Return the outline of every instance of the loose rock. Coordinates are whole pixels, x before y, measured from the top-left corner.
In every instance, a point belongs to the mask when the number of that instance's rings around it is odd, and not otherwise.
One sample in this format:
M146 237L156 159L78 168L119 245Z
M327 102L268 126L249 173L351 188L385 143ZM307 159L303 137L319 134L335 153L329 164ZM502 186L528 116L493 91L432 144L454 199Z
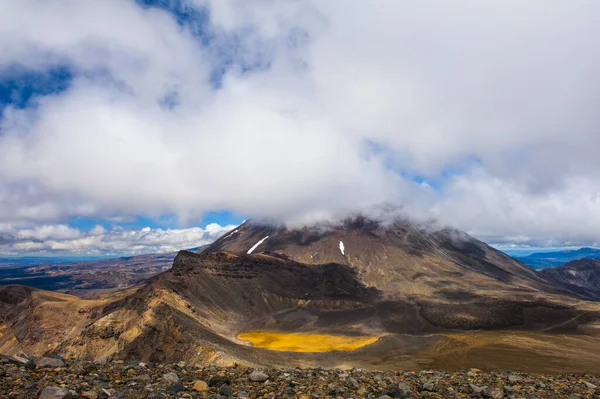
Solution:
M488 388L483 389L481 393L484 398L493 399L503 399L504 397L503 391L501 389L492 387L488 387Z
M163 379L169 383L177 383L180 381L179 378L176 373L172 372L171 373L167 373L163 375Z
M43 357L35 361L35 365L39 368L54 367L62 367L64 366L64 362L62 360L54 358Z
M142 368L134 361L121 362L111 361L101 364L91 362L56 359L64 363L63 367L42 367L29 371L25 363L0 356L0 398L15 399L76 399L136 399L140 398L163 399L224 399L228 398L251 399L360 399L364 398L375 399L508 399L530 398L545 399L594 399L598 397L599 377L591 375L565 374L561 375L513 374L509 372L470 372L412 371L389 371L301 369L294 368L259 370L249 369L243 366L223 367L186 364L184 368L175 363L163 364L149 363ZM255 381L249 377L255 372L265 374ZM129 372L134 367L137 373ZM28 362L33 359L23 357Z
M231 388L228 384L224 384L220 387L219 392L219 394L223 396L229 397L233 396L233 392Z
M60 387L47 387L40 393L39 399L74 399L74 397L68 389Z
M195 381L192 389L199 392L208 391L209 387L207 383L203 381L199 380L197 381Z
M257 382L262 382L266 381L269 377L267 374L261 371L254 371L249 375L249 379L252 381Z

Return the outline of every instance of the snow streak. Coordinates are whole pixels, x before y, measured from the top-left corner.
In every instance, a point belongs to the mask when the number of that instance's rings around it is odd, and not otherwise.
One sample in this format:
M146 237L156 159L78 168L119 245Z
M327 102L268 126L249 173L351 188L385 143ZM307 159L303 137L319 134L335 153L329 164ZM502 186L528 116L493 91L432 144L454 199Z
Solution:
M266 236L266 237L260 240L252 247L248 250L247 254L251 254L254 250L268 238L270 237L268 236Z

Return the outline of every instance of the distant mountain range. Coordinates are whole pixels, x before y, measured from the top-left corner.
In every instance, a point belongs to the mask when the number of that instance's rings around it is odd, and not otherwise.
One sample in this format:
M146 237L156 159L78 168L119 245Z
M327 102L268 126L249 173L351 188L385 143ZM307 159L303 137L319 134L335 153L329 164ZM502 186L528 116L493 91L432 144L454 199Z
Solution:
M0 286L12 284L26 285L34 288L55 290L83 297L98 295L108 290L121 289L137 284L157 274L170 268L176 253L168 253L164 254L154 254L124 257L66 264L60 263L52 263L30 264L24 267L17 264L9 264L0 268ZM60 260L62 258L41 258L50 261Z
M559 266L569 262L586 258L589 259L595 259L600 258L600 249L586 247L581 249L552 252L534 253L530 255L521 257L514 256L514 258L531 267L537 269L542 269L555 266Z
M0 256L0 269L22 267L46 265L71 264L78 263L99 261L110 257L104 256L92 256L88 255L78 256L62 256L58 255L48 256L15 256L7 255L5 256Z

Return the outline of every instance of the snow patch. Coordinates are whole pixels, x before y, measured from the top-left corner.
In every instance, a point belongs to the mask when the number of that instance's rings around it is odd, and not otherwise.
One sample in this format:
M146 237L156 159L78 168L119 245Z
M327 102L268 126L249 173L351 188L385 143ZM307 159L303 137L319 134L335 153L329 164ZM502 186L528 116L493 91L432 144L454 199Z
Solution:
M221 239L226 239L239 231L238 229L237 229L233 231L228 234Z
M247 251L247 254L251 254L254 250L268 238L270 237L268 236L266 236L266 237L260 240L252 247Z
M345 256L345 247L343 242L341 240L339 243L339 247L341 254Z
M568 270L568 274L569 272L572 276L576 276L577 274L578 273L574 270Z

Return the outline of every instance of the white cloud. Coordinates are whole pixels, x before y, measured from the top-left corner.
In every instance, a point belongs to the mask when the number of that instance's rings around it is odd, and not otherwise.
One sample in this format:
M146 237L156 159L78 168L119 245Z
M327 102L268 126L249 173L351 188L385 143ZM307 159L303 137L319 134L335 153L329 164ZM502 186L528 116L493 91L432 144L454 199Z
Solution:
M140 229L126 229L119 227L108 230L101 226L96 226L87 232L64 225L43 225L28 229L20 229L7 225L0 225L0 254L44 253L95 254L140 254L169 252L198 247L212 242L220 236L235 227L231 225L227 226L221 226L215 223L211 223L204 229L197 227L182 229L165 229L144 227Z
M75 214L115 218L138 214L175 213L186 219L214 209L229 209L251 216L305 221L391 203L420 218L434 217L491 241L599 242L600 205L599 113L600 55L598 48L600 2L583 0L576 6L555 1L419 2L266 2L194 0L187 3L210 7L209 46L204 46L166 12L123 1L4 1L0 1L0 67L15 65L41 70L58 63L68 63L77 74L68 91L39 98L36 107L25 110L6 108L0 126L0 223L53 223ZM226 59L231 64L217 90L211 81L211 71ZM172 110L161 105L163 98L177 92L178 103ZM428 178L426 183L413 183L410 174ZM247 72L248 65L261 67Z

